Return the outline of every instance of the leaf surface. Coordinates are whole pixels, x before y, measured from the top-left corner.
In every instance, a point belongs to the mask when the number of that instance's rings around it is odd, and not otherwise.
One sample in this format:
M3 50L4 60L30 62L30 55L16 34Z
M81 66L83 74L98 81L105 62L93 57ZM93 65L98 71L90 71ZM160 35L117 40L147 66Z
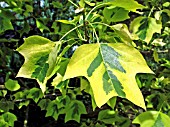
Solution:
M127 10L135 12L137 8L138 9L142 9L145 8L145 7L137 2L138 1L132 0L115 0L112 2L110 2L112 5L113 6L125 8Z
M48 63L48 58L51 51L54 49L55 43L43 37L37 36L32 36L27 38L26 37L24 44L20 46L17 50L20 53L24 56L25 60L24 64L22 66L19 71L17 75L17 77L23 77L28 78L37 79L38 83L39 83L42 90L44 92L46 87L45 86L46 81L45 76L46 78L46 73L49 71L47 70L52 68L51 65L50 60Z
M5 112L7 113L2 114L2 116L5 122L8 123L8 126L12 126L13 127L14 125L14 123L17 119L17 117L13 114L9 112Z
M145 126L150 127L169 127L170 117L165 114L161 112L155 111L149 111L145 112L136 117L133 121L133 123L138 124L140 124L141 127L147 127Z
M80 118L81 114L87 114L86 109L84 105L81 101L75 100L71 101L71 102L68 106L66 110L65 122L69 121L70 120L74 120L78 122L79 123L80 122Z
M67 67L66 74L65 72L64 80L67 79L80 76L84 76L89 80L94 96L95 101L98 107L100 107L104 104L111 98L115 96L120 96L118 97L126 98L135 104L145 109L145 106L142 94L141 93L140 89L139 89L135 79L135 75L138 73L153 73L149 68L141 54L137 50L130 46L120 43L114 43L116 44L111 43L107 44L103 43L104 44L86 44L81 46L76 50L71 59Z
M133 34L138 36L137 40L139 37L142 40L147 42L148 44L152 38L153 34L156 33L161 33L162 25L158 23L157 23L156 19L149 17L150 18L144 17L140 16L142 17L138 17L134 19L131 23L130 28L132 30Z
M31 89L30 89L28 94L27 97L27 98L31 98L32 99L37 103L39 99L43 97L43 95L42 91L38 88L33 88Z
M20 85L17 83L19 82L11 79L9 79L5 82L5 86L8 90L13 91L18 91L16 90L20 89Z
M128 13L130 12L122 8L118 7L112 8L110 9L107 7L103 10L103 14L106 20L108 20L110 22L116 22L123 21L129 18Z

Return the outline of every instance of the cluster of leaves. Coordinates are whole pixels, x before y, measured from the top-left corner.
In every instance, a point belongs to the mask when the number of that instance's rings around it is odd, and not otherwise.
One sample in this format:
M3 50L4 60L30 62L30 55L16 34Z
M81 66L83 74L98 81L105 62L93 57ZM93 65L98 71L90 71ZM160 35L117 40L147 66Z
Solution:
M3 75L0 78L2 85L2 90L0 90L0 96L3 97L0 101L0 109L1 113L0 125L7 126L14 126L14 123L17 119L15 111L24 109L26 113L26 117L23 122L26 127L29 123L29 106L33 104L45 112L43 117L53 117L55 121L59 121L62 116L63 122L68 123L72 120L76 121L78 126L99 126L103 127L108 125L126 127L137 124L144 127L168 126L170 121L170 96L169 98L170 84L170 49L170 31L169 27L170 11L170 2L163 0L143 0L140 5L136 0L103 0L99 1L93 0L67 1L45 1L41 0L36 2L32 1L26 1L8 0L1 2L0 11L0 40L2 47L0 54L2 66L0 70ZM19 34L17 40L15 37L3 38L10 30L15 30ZM12 51L8 46L14 43L17 52ZM17 60L22 59L19 53L24 57L24 64L23 61L17 63ZM17 67L11 68L11 62ZM21 26L21 29L14 28L14 26ZM37 35L30 36L33 31ZM22 37L28 37L24 39L24 44L22 41ZM10 60L14 57L15 60Z

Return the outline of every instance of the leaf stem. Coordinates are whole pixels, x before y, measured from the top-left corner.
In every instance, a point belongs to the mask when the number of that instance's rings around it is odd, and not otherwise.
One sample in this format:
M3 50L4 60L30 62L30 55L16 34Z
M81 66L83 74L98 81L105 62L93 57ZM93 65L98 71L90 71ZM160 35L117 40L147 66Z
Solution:
M79 25L70 30L64 35L62 37L59 41L63 40L64 38L65 37L70 33L80 27L84 25L81 25L83 24Z
M148 17L150 17L153 11L154 7L155 6L153 6L150 11L148 15Z
M99 38L97 34L95 29L91 23L89 21L89 24L92 28L96 37L97 41L98 44L99 42Z
M27 127L28 122L28 118L29 106L26 108L26 111L24 123L24 127Z
M100 22L95 22L90 24L100 24L108 27L112 29L113 30L115 29L111 26L107 24Z
M79 6L74 3L70 0L67 0L76 7L79 8Z
M110 3L104 3L100 4L94 7L87 15L85 19L86 20L87 20L89 16L95 9L108 5L112 4Z
M87 30L86 26L87 27L86 23L85 10L84 8L83 13L83 19L84 31L85 33L84 37L86 41L86 43L89 43L89 39Z

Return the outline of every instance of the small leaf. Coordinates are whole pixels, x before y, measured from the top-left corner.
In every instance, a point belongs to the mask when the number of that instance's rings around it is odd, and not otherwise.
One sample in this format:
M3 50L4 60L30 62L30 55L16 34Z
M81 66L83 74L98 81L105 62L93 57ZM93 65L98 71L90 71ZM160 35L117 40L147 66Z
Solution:
M13 30L13 27L11 21L10 22L9 18L1 17L0 15L0 33L1 33L7 30Z
M5 86L8 90L13 91L18 91L16 90L20 89L20 85L17 83L19 82L11 79L9 79L5 82Z
M138 116L133 120L133 124L140 124L141 127L147 127L145 126L150 127L169 127L170 117L165 114L161 112L155 111L146 111L148 112L144 112Z
M43 94L41 90L37 88L33 88L31 89L30 89L28 94L27 97L27 98L31 98L32 99L37 103L39 99L43 97Z
M115 24L117 25L113 25L112 27L114 30L115 34L119 36L120 40L124 43L130 46L134 46L135 47L136 46L134 42L132 40L132 36L128 29L127 25L125 24Z
M1 99L0 102L0 109L4 111L4 112L8 112L11 108L13 111L14 107L14 102L10 101L8 101L5 99Z
M15 103L18 107L20 109L24 106L28 106L28 105L30 102L31 101L26 98L29 92L29 90L26 90L18 92L13 95L15 98L16 103ZM17 104L17 102L18 102L18 103Z
M127 10L131 11L136 12L137 9L141 9L146 8L142 5L140 3L139 5L137 1L133 0L115 0L112 2L113 1L109 2L114 6L119 7L121 7Z
M107 103L113 110L115 107L117 98L115 97L114 97L110 99L109 100Z
M63 5L58 1L52 1L53 6L56 8L63 8Z
M148 44L152 38L153 34L156 33L161 33L162 25L158 23L157 22L155 18L147 17L143 17L142 16L135 18L131 23L130 28L135 36L135 33L140 39L147 42Z
M7 93L7 90L0 90L0 97L5 97Z
M84 11L84 8L77 8L75 11L75 13L79 13Z
M110 22L118 22L123 21L131 17L128 16L129 11L126 10L122 8L118 7L113 8L109 9L108 7L105 7L103 11L103 14L106 20Z
M13 114L9 112L5 112L7 113L2 114L2 117L7 124L8 122L8 125L14 127L14 123L17 119L17 117Z
M59 113L59 109L57 104L55 100L53 101L51 101L48 105L46 109L47 110L46 115L46 117L51 116L56 120L58 119Z
M86 109L84 105L81 101L76 100L72 100L71 103L70 102L66 110L65 122L69 121L70 120L74 120L78 122L79 123L80 122L80 118L81 114L87 114Z
M116 115L115 111L114 111L107 109L108 110L103 110L99 112L98 119L100 121L104 122L106 124L114 124L115 122L115 115Z
M159 63L159 58L158 54L156 50L154 50L153 55L155 62Z
M85 0L85 3L89 5L90 6L95 6L95 3L90 2L89 0Z
M57 20L57 22L62 22L60 23L67 24L74 25L73 20L69 21L71 20Z
M40 105L41 110L47 110L48 104L50 104L51 100L49 99L42 99L38 104L39 107Z
M48 27L45 25L43 24L45 23L40 22L42 21L36 20L36 24L37 26L40 30L42 32L45 30L50 31Z

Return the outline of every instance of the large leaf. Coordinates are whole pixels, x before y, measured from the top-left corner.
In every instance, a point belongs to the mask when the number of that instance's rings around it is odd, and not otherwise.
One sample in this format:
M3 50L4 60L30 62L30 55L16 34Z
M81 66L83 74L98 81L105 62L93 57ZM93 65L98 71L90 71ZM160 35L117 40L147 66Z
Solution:
M32 36L27 38L26 37L24 44L20 46L17 50L20 53L24 56L25 60L24 64L22 66L19 71L17 75L17 77L21 77L37 79L38 83L39 83L41 88L44 93L45 90L45 84L47 79L45 79L46 75L46 74L48 71L49 68L51 71L51 65L54 65L49 61L48 63L48 59L50 52L54 49L55 43L45 38L38 36ZM53 56L50 55L51 56L49 59Z
M100 107L104 104L111 98L115 96L120 96L118 97L126 98L135 104L145 109L145 106L142 94L136 82L135 77L136 73L153 73L148 67L146 63L141 54L137 50L130 46L120 43L111 43L107 44L103 43L104 44L86 44L81 46L76 50L71 59L69 63L65 74L64 79L67 79L79 76L85 76L89 81L93 91L95 100L98 107Z
M170 121L170 117L163 113L156 111L149 111L145 112L136 117L133 121L133 123L138 124L140 124L140 127L147 127L145 126L150 127L169 127L170 123L169 125Z
M161 33L162 26L159 22L158 24L155 18L148 17L150 18L146 17L141 17L143 16L139 17L138 17L134 19L131 23L130 28L132 30L133 34L135 34L142 40L147 42L148 44L152 38L153 34L156 33Z

